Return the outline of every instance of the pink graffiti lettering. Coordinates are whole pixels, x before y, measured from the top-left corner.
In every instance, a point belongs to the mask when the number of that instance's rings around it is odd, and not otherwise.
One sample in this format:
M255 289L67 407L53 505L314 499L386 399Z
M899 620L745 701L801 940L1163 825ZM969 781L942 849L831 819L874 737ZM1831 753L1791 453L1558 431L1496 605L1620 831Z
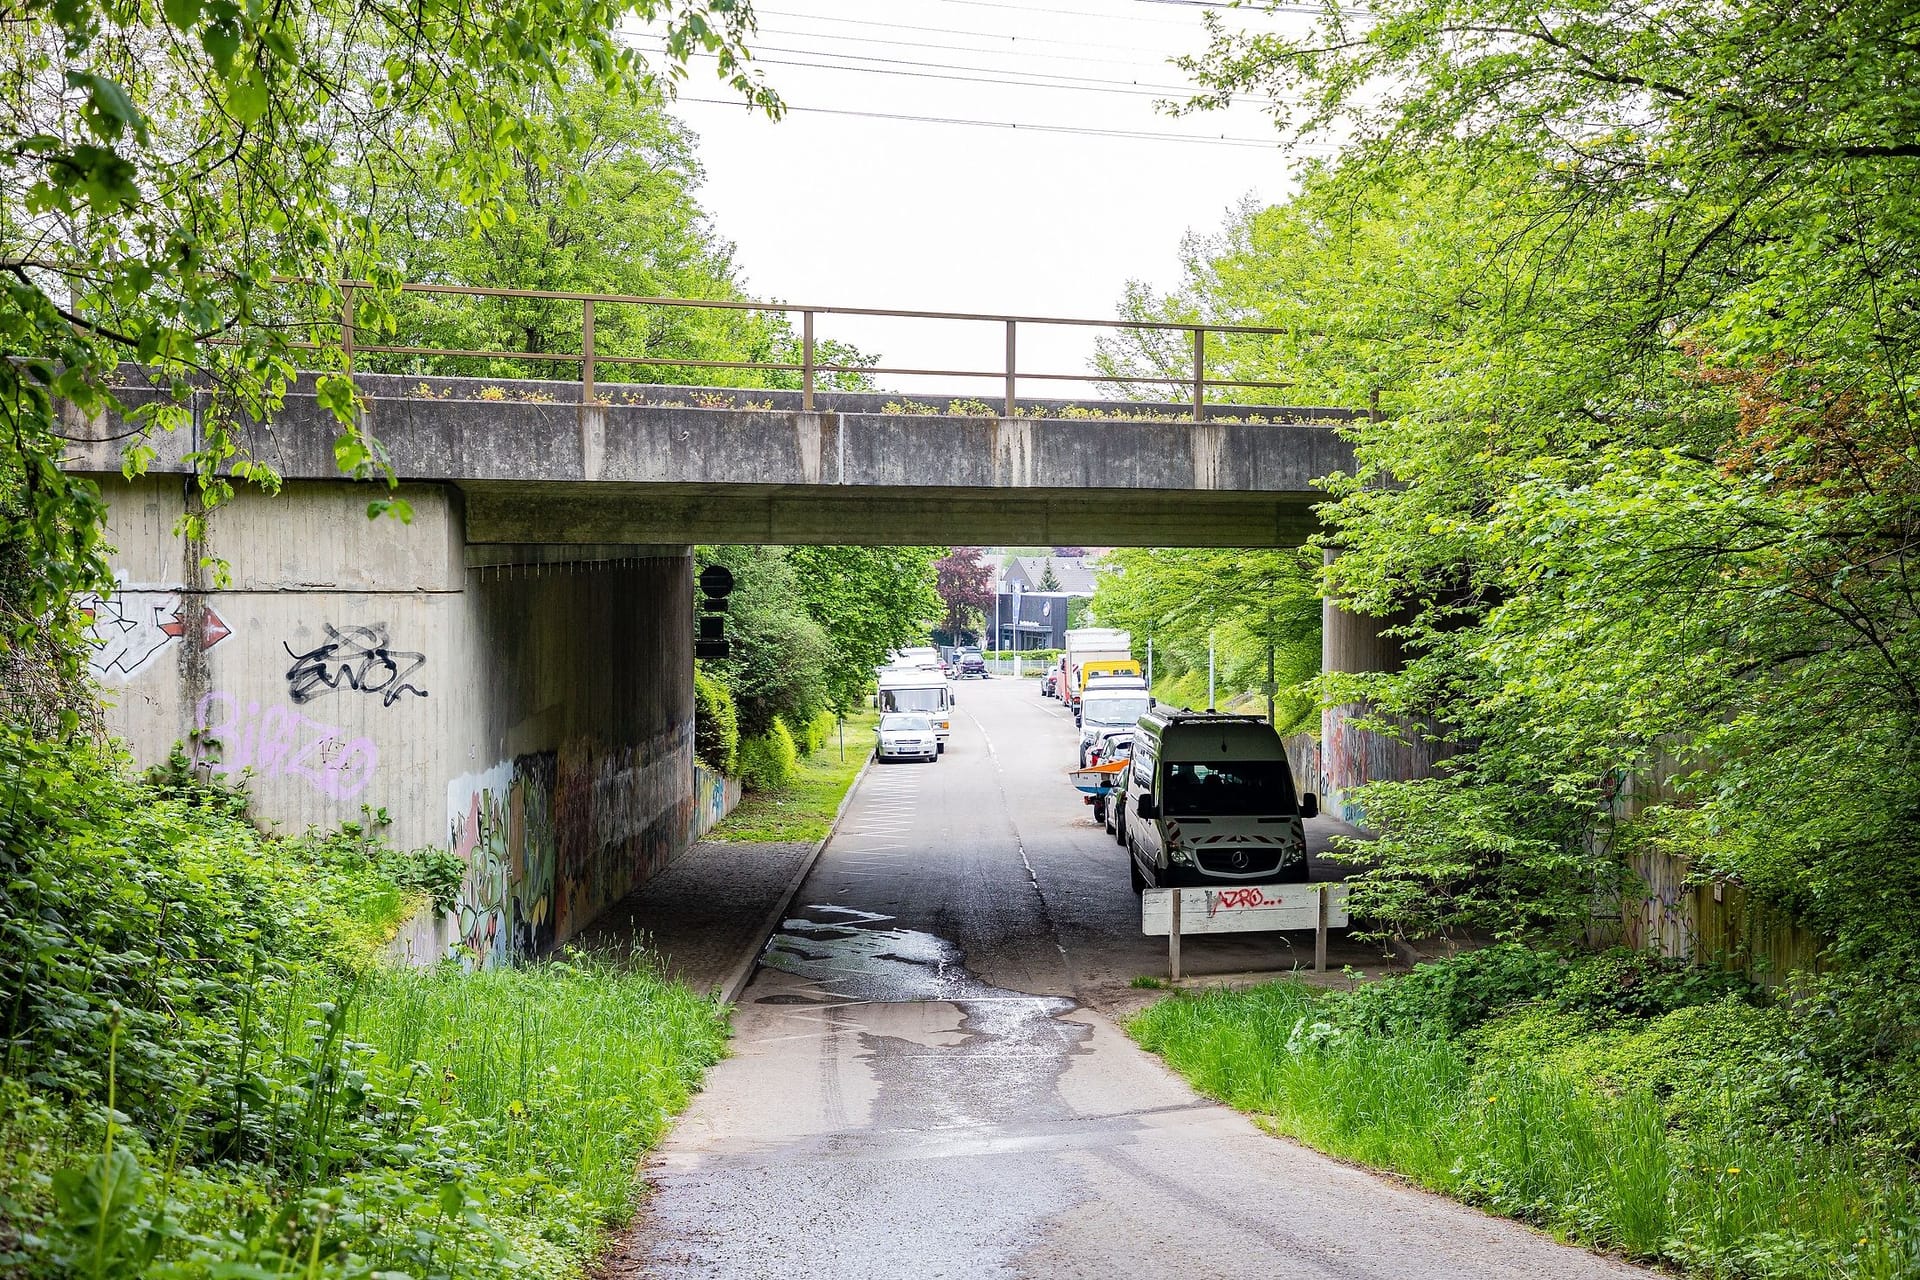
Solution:
M371 781L378 764L378 749L369 737L348 737L340 727L315 721L294 710L251 702L243 704L231 694L213 691L201 699L196 710L197 738L194 755L217 774L232 775L248 769L261 778L296 777L338 801L357 797Z

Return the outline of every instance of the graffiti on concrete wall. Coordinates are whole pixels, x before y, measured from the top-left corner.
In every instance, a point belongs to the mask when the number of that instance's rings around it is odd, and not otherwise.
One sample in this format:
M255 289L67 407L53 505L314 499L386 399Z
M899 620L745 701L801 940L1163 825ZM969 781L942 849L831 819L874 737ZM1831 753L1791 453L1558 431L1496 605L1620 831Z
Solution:
M179 592L119 588L107 596L90 595L80 599L79 610L88 621L89 663L96 679L126 680L138 673L160 653L185 635L188 624ZM203 647L212 648L231 633L224 621L209 607L203 612Z
M662 868L685 843L692 817L691 742L684 733L668 733L647 744L609 749L578 741L557 751L524 755L452 781L448 789L449 846L468 866L458 909L459 952L463 963L482 968L543 950L569 937Z
M217 774L236 775L247 769L260 778L293 777L335 800L350 800L358 796L371 781L378 764L378 749L369 737L348 735L343 728L311 719L299 711L247 701L229 693L216 691L202 697L195 708L195 759Z
M427 698L427 691L411 681L426 662L425 654L391 648L386 623L337 627L330 623L324 625L325 641L310 650L297 651L289 644L282 645L294 660L286 674L289 694L296 704L304 704L343 688L378 697L387 708L406 695Z
M502 763L484 773L458 778L449 787L450 846L467 864L456 919L462 960L473 967L486 967L545 949L555 941L555 884L557 845L553 814L555 756L541 752Z
M737 806L741 798L741 782L702 765L696 761L693 767L693 785L694 797L686 843L690 844L702 838Z

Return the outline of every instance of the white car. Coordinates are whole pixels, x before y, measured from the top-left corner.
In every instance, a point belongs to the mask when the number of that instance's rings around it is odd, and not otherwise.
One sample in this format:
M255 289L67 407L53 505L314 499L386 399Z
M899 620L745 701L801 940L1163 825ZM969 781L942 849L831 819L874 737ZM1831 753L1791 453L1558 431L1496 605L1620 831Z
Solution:
M919 712L894 712L883 714L876 730L875 759L882 763L895 760L921 759L937 763L939 752L937 732L930 716Z

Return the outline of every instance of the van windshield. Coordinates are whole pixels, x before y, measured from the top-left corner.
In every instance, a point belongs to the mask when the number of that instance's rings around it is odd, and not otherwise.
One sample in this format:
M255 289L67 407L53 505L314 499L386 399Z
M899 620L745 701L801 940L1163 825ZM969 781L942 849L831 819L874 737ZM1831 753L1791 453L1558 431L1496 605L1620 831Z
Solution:
M1292 814L1296 807L1290 770L1285 760L1207 762L1167 761L1163 808L1168 815L1195 816L1239 816Z
M1083 723L1088 725L1115 727L1132 725L1148 712L1150 708L1148 696L1143 692L1133 697L1097 697L1089 693L1083 697L1082 712Z
M881 710L885 712L917 711L924 712L934 712L943 709L944 690L934 688L890 688L880 690Z

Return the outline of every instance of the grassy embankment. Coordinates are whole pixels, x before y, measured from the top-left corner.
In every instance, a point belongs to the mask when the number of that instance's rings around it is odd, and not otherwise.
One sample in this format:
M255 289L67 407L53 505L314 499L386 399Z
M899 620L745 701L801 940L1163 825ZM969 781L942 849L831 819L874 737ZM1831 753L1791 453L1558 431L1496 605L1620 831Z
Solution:
M1911 1059L1835 1066L1802 1039L1796 1018L1819 1015L1715 974L1687 971L1621 951L1575 961L1516 948L1494 948L1350 992L1320 992L1292 982L1170 997L1133 1019L1129 1032L1207 1094L1255 1115L1265 1127L1337 1156L1396 1172L1427 1187L1580 1242L1709 1277L1884 1278L1920 1276L1920 1208L1911 1132L1920 1090Z
M4 1076L0 1078L0 1267L27 1278L283 1276L342 1279L376 1276L576 1276L633 1203L637 1162L722 1052L726 1030L713 1005L647 971L572 961L480 974L388 970L375 961L376 945L424 897L447 898L459 877L444 855L398 855L363 831L285 839L265 838L244 819L242 796L186 779L137 780L120 761L0 737L0 989L6 990Z
M773 791L749 791L735 811L714 828L708 838L733 842L812 842L826 835L841 802L872 752L878 713L869 707L848 716L845 722L845 751L843 760L838 733L830 735L817 750L797 760L795 780L786 788Z

